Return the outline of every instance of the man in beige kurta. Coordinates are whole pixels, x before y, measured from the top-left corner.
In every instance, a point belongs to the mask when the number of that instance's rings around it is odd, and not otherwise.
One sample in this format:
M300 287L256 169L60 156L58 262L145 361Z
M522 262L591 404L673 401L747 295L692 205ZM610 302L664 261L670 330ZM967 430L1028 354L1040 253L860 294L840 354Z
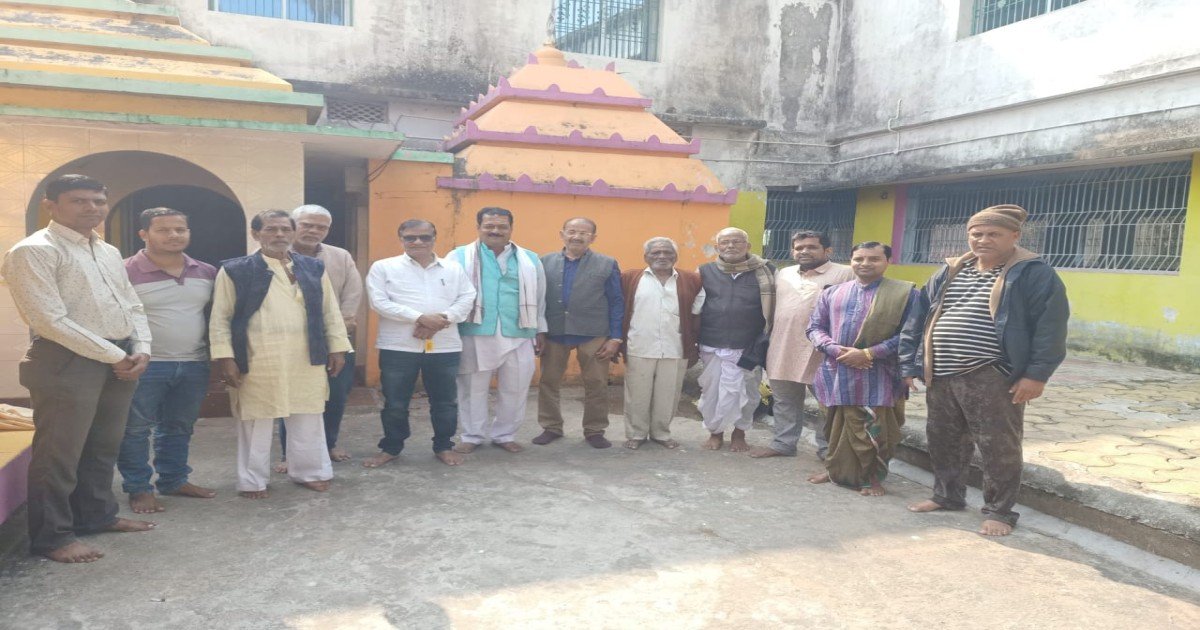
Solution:
M830 262L831 244L827 236L819 232L803 230L792 234L792 255L797 265L781 269L776 275L776 304L766 366L774 402L774 438L769 446L751 449L750 456L757 458L795 455L802 430L806 392L823 357L812 346L806 335L809 319L823 288L855 279L849 266ZM823 459L828 447L822 414L813 428L816 434L818 457Z
M266 498L273 418L283 418L288 430L289 479L316 491L326 491L333 474L325 439L322 417L329 392L328 375L336 375L344 365L344 353L351 349L336 295L320 261L287 251L296 230L292 218L284 211L267 211L253 218L251 235L261 244L261 251L248 257L226 261L217 276L210 330L211 351L218 373L230 389L231 414L239 420L238 491L247 498ZM257 310L250 314L245 329L244 366L238 366L237 313L239 291L249 294L245 282L240 287L238 279L241 273L263 277L263 272L270 274L269 285ZM310 306L306 306L306 278L312 278L311 294L317 285L315 274L319 274L319 295L309 295L309 304L321 304L317 343L323 339L326 360L317 364L308 324Z

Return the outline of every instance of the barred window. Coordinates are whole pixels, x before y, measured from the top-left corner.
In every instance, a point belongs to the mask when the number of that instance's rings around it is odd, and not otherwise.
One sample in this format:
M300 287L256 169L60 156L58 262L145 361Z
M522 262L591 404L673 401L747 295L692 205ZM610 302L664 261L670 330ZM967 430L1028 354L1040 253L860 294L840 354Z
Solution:
M966 251L965 223L972 214L986 207L1005 203L1023 206L1031 215L1022 232L1021 246L1041 254L1053 266L1064 269L1177 272L1180 266L1191 165L1190 159L1161 163L1047 174L1035 174L947 184L914 185L909 188L902 261L908 263L937 263Z
M1084 0L974 0L971 25L971 35L981 33L1076 4Z
M797 230L812 230L824 233L829 237L833 248L832 258L836 261L844 262L849 260L852 244L857 195L855 190L842 191L808 192L768 191L764 243L764 257L775 261L792 261L790 235Z
M564 51L620 58L657 61L660 12L660 0L556 0L555 33L558 48Z
M388 103L384 101L368 101L338 98L326 98L326 116L328 120L355 123L378 124L389 124L388 109Z
M264 17L280 18L305 22L335 25L351 25L352 0L210 0L210 10Z

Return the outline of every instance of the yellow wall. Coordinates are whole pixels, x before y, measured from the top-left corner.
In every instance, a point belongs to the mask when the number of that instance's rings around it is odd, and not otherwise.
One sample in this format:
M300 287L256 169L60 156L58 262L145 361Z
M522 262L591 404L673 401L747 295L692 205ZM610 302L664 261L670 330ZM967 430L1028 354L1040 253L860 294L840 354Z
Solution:
M1071 303L1070 347L1115 358L1146 361L1163 367L1200 371L1200 153L1193 156L1181 267L1178 274L1162 274L1078 271L1060 271ZM895 187L863 189L859 191L854 240L891 241L891 220L895 208ZM888 272L888 276L922 283L937 269L935 265L893 265ZM880 190L890 191L886 199L880 199Z
M765 230L767 193L763 191L739 191L735 204L730 208L728 225L743 229L748 233L753 252L761 255L763 248L763 239ZM716 233L707 237L711 248L711 242ZM715 249L709 253L715 255Z

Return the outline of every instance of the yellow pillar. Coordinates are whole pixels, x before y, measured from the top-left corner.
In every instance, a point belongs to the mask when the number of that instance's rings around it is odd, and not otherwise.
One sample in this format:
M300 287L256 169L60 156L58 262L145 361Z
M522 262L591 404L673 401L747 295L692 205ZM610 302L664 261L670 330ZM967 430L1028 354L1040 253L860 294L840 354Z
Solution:
M767 193L763 191L739 191L737 200L730 209L730 226L740 228L748 232L752 251L757 254L762 255L767 205Z

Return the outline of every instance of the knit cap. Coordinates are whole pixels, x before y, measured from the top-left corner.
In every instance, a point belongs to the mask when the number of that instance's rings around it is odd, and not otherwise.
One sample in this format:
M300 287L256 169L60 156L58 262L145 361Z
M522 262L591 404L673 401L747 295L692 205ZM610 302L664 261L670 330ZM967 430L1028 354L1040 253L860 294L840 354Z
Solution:
M973 215L968 222L967 229L982 225L996 226L1018 232L1028 216L1027 211L1017 205L1003 204L986 208Z

